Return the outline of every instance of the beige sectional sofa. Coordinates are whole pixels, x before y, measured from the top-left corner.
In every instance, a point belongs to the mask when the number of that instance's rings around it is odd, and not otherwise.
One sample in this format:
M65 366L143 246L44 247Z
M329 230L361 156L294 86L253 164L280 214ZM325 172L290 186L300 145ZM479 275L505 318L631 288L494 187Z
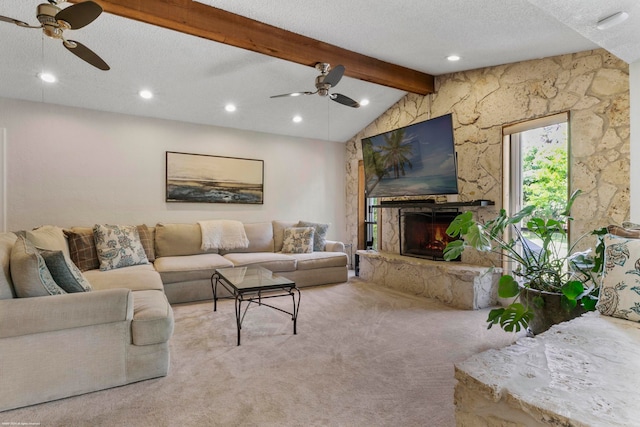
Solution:
M26 298L17 298L11 275L10 259L17 236L13 233L0 233L0 370L2 383L0 387L0 410L6 410L166 375L169 368L169 341L174 327L173 312L164 294L162 280L150 264L103 272L99 275L87 274L94 291Z
M348 276L347 265L348 261L342 242L326 241L324 251L296 254L281 252L284 229L295 226L297 222L273 221L243 225L250 243L248 248L231 251L201 250L201 235L199 224L158 224L148 230L152 245L145 247L151 263L107 270L84 266L82 274L91 285L92 291L20 298L12 279L12 251L19 240L15 233L0 233L0 371L2 383L0 387L0 411L6 410L167 375L169 368L169 340L173 332L174 320L170 303L179 303L212 298L211 276L216 268L253 265L260 265L286 276L301 286L345 282ZM33 244L40 249L63 252L74 259L60 227L46 226L43 238ZM77 235L91 233L91 227L75 227L68 229Z
M217 268L259 265L293 280L300 287L314 285L346 282L348 275L348 258L344 251L344 243L335 241L326 241L324 251L315 251L311 253L282 253L284 229L296 226L298 222L284 221L246 223L244 226L250 247L228 251L202 251L201 246L201 232L198 224L157 224L155 228L155 269L160 273L166 294L171 303L186 302L213 298L210 278Z

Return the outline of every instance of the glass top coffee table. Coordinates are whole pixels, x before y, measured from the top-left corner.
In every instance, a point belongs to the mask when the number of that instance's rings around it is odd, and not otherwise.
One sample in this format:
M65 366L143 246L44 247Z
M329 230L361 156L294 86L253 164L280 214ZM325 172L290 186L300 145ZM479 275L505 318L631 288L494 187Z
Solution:
M237 329L237 345L240 346L242 322L251 303L269 307L291 316L293 323L293 333L297 335L297 318L300 301L300 292L294 282L265 268L257 266L233 267L216 269L211 278L214 304L214 312L217 311L218 285L223 286L232 296L235 300L235 309ZM266 299L291 296L293 304L292 312L264 303ZM248 302L242 312L242 302Z

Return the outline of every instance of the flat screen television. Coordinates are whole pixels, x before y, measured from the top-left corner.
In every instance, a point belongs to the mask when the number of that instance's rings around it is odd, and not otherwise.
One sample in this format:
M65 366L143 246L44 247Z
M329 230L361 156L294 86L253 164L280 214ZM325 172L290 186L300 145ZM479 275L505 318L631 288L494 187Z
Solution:
M457 165L453 133L452 114L442 116L370 137L362 138L362 148L366 185L366 198L410 196L458 194Z

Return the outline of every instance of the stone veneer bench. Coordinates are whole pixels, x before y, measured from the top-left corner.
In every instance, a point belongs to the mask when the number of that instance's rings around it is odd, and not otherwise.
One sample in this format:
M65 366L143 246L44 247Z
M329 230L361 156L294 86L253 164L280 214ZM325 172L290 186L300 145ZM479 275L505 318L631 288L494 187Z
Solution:
M458 426L486 427L491 426L590 426L640 426L640 324L591 312L573 320L556 325L536 338L521 338L513 345L497 350L488 350L457 364L455 368L456 385L455 390L456 420Z
M497 305L497 283L501 274L501 269L474 265L458 262L435 261L426 259L404 256L385 252L358 250L357 255L359 259L359 276L364 280L414 295L437 299L446 304L460 309L476 309L489 307Z

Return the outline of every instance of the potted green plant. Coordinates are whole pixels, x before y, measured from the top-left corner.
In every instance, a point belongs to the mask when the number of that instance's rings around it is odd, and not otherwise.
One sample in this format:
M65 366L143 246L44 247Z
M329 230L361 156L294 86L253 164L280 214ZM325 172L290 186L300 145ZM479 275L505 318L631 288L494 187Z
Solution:
M503 210L493 219L482 224L474 220L472 211L463 212L456 217L446 231L449 236L461 238L448 244L444 251L444 260L455 260L467 248L471 247L484 252L495 252L513 262L511 274L504 274L498 282L498 296L512 301L509 305L491 310L487 319L489 329L497 323L507 332L517 332L525 328L531 336L547 330L552 324L561 322L595 309L599 289L597 283L602 269L604 246L601 239L608 230L602 228L586 233L569 245L566 228L571 220L570 210L580 191L576 190L570 197L564 211L544 218L531 215L536 208L531 205L510 216ZM595 236L597 243L594 251L575 252L578 244L589 236ZM525 224L526 233L520 225ZM560 249L567 246L566 252Z

